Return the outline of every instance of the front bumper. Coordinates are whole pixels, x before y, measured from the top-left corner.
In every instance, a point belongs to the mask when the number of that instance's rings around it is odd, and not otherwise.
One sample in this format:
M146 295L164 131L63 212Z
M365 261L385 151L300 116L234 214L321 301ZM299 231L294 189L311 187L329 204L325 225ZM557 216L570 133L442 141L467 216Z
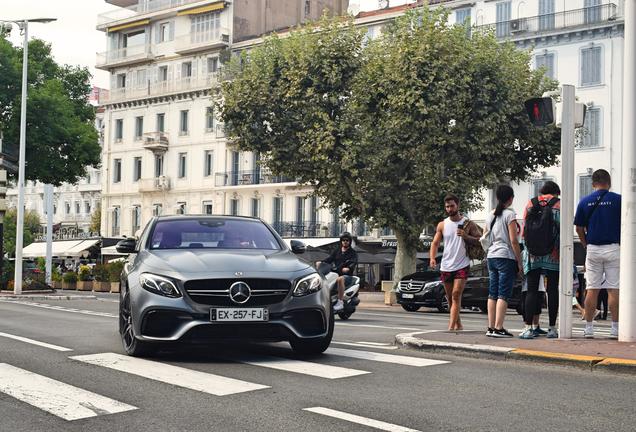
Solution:
M442 305L442 299L439 295L435 290L423 290L416 293L405 293L398 291L396 293L397 304L408 304L421 306L426 307L437 307ZM414 296L412 298L408 298L404 297L405 294Z

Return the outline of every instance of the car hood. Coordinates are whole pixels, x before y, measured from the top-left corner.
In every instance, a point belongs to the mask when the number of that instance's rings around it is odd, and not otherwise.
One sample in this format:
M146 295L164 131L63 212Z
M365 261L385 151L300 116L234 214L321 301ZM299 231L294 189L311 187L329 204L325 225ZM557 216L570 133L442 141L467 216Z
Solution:
M417 272L405 275L401 279L401 281L415 280L422 281L440 281L440 273L436 271L427 271L423 272Z
M247 274L253 274L279 272L284 273L295 273L311 266L300 260L294 254L289 251L260 250L256 251L247 250L206 250L196 249L194 250L160 250L148 251L143 258L143 264L144 270L163 272L169 271L184 274L208 274L212 272L220 274L233 274L238 271Z

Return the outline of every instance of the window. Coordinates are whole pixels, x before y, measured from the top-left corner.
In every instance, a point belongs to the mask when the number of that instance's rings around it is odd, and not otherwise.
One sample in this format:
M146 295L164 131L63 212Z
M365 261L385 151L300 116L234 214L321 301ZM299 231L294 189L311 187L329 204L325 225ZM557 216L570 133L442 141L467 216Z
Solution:
M178 177L181 178L185 178L186 176L186 163L187 153L179 153L178 162L179 160L178 171Z
M592 176L593 175L589 174L587 175L583 175L579 176L579 200L593 192L592 183Z
M219 68L219 58L217 57L209 57L207 60L207 70L208 74L213 74L217 72Z
M85 214L87 214L87 215L91 213L91 205L90 201L86 201L84 202Z
M251 201L251 216L254 217L259 217L260 215L260 200L257 198L252 198Z
M505 36L510 34L509 22L511 19L511 1L504 1L496 4L496 36L499 37Z
M135 88L139 88L142 89L146 87L147 85L147 76L146 71L145 69L141 69L134 72L134 84Z
M554 53L546 53L541 55L537 55L535 58L535 64L537 69L544 67L546 68L545 74L550 78L555 79L556 75L555 72L554 57L555 57Z
M205 201L202 203L203 213L203 214L210 215L214 214L213 213L213 205L212 201Z
M112 235L117 237L120 233L120 206L119 208L118 206L113 208L112 217Z
M179 134L182 135L187 135L189 130L188 123L188 119L189 111L187 110L181 110L180 113L180 123Z
M192 62L183 62L181 66L181 74L182 78L188 78L192 76Z
M305 198L303 197L296 197L296 223L298 224L302 224L305 219Z
M158 69L158 81L163 82L164 82L168 80L168 66L160 66Z
M199 14L191 18L191 42L194 43L202 42L219 39L220 35L220 12L210 12L212 13Z
M601 84L601 71L602 65L601 50L601 46L594 46L581 50L581 86Z
M57 205L54 205L53 208L53 213L56 214L57 212Z
M115 122L115 141L117 142L121 142L123 138L123 119L116 119Z
M65 202L65 214L67 214L67 215L71 213L71 204L69 202Z
M471 22L471 9L469 8L462 8L464 9L459 9L455 11L455 20L456 24L461 25L466 25L470 26Z
M165 114L163 113L159 113L158 115L157 113L156 124L157 122L156 128L157 132L165 132Z
M132 208L132 218L131 216L132 222L132 235L135 235L136 231L140 230L141 220L141 209L139 205L134 205Z
M158 27L158 43L162 43L171 40L170 33L170 22L163 22L165 23L160 23Z
M155 177L158 177L163 175L163 171L164 158L162 154L156 154L155 157Z
M80 214L81 212L81 206L79 201L76 201L75 204L75 214Z
M116 87L119 88L125 88L126 86L126 73L116 74Z
M204 176L211 176L213 172L213 151L211 150L206 150L204 153Z
M134 164L133 181L137 181L141 179L142 162L142 158L140 157L135 157L134 160Z
M584 135L580 148L596 148L601 146L601 112L600 108L596 107L587 110L586 114L585 125L586 132Z
M273 202L273 212L272 219L276 227L277 225L279 228L282 221L283 204L282 197L274 197Z
M135 140L141 140L143 133L143 116L139 116L135 117Z
M238 215L239 213L239 200L235 198L230 200L230 214L233 215Z
M305 0L304 9L304 13L305 17L306 17L310 16L311 12L311 0Z
M542 188L546 181L554 181L554 178L550 177L544 177L537 179L533 179L531 180L530 197L535 197L539 195L540 193L540 189Z
M539 0L539 30L549 30L554 28L555 22L555 0Z
M162 204L153 204L153 216L160 216L162 213Z
M186 213L186 203L184 202L177 202L176 210L176 214L181 215L187 214Z
M207 107L206 110L206 132L213 132L214 130L214 111L213 107Z
M113 183L117 183L121 182L121 174L122 164L121 159L114 159L113 170Z
M584 15L584 20L585 24L595 23L601 20L601 13L602 9L601 0L585 0L584 3L585 12Z

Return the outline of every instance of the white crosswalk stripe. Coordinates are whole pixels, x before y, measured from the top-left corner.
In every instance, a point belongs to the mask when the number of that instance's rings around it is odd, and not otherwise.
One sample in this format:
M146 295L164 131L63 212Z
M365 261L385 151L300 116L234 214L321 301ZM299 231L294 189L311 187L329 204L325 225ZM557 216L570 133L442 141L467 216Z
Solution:
M302 410L314 413L354 423L389 432L418 432L417 430L381 421L360 416L323 407L312 407L310 408L305 408Z
M238 359L243 363L268 368L284 371L308 375L323 378L332 379L336 379L368 374L371 372L360 370L340 367L305 361L275 357L267 356L250 356L249 358L243 359Z
M74 420L128 411L137 409L137 407L120 402L77 387L72 386L4 363L0 363L0 391L21 401L66 420Z
M329 348L325 353L342 356L380 362L419 367L446 364L451 362L446 361L434 360L416 357L405 356L365 351L336 348Z
M58 351L62 351L65 352L69 351L73 351L72 349L56 345L43 342L28 338L10 334L2 332L0 332L0 337L3 337L20 341L47 348Z
M78 361L112 369L185 388L215 395L222 396L268 388L268 386L248 382L171 365L165 363L137 358L113 353L104 353L91 355L74 356L70 358Z

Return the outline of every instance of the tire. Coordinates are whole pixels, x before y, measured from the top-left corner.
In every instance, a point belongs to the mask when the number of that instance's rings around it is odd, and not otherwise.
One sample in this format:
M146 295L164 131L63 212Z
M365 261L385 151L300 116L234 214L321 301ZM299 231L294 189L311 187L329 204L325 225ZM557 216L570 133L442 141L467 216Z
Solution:
M333 337L334 327L334 316L332 312L329 319L327 335L321 338L302 339L298 338L294 338L289 341L291 347L297 354L306 355L315 355L323 353L329 346Z
M123 347L128 355L136 357L144 357L149 356L155 353L155 347L151 344L137 339L134 334L134 329L130 307L130 299L129 294L127 291L122 299L120 293L119 322L119 330Z
M487 306L479 306L479 309L481 313L486 314L488 313Z
M338 317L342 320L348 320L351 316L353 313L353 311L348 311L350 312L338 312Z
M415 312L419 310L420 308L420 306L419 305L409 304L403 304L401 305L403 309L409 312Z
M444 313L449 312L449 309L448 302L445 296L443 296L441 301L437 308L440 313Z

